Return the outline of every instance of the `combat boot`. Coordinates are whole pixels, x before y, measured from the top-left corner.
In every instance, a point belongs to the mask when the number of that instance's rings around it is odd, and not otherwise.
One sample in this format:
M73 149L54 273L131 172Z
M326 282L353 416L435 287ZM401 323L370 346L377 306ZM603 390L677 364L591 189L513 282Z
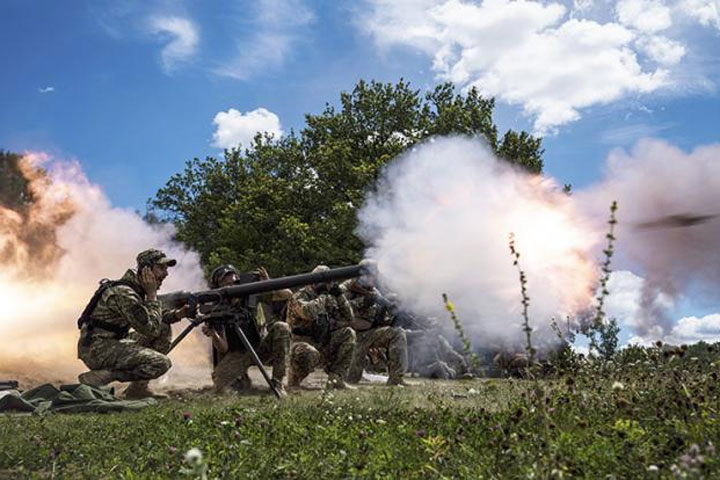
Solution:
M282 398L287 397L287 393L284 387L282 380L277 379L273 378L271 382L278 393L280 398Z
M245 373L240 375L232 382L230 386L233 390L241 392L250 390L252 387L252 382L248 374Z
M343 379L343 378L338 375L330 375L326 385L326 389L342 389L355 390L359 387L347 384Z
M392 377L389 377L386 383L387 386L393 386L406 387L410 385L405 381L403 376L396 376Z
M132 381L124 392L124 399L135 400L148 398L163 399L168 399L167 395L155 393L149 389L149 383L148 379L143 381Z
M82 384L94 387L100 387L108 384L117 379L113 371L109 370L91 370L80 374L78 377L79 382Z

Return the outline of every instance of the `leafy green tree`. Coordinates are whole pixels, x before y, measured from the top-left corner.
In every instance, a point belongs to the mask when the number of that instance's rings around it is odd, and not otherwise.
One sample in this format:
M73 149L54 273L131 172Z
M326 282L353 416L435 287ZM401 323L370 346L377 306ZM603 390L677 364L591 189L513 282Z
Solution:
M0 150L0 206L15 210L21 210L32 202L31 194L28 188L28 182L20 168L20 162L21 156L17 154Z
M373 189L385 165L407 149L431 136L457 134L482 137L498 156L537 174L542 170L541 140L526 133L509 131L499 141L497 128L492 119L494 100L482 98L474 88L465 94L457 93L451 83L445 83L424 94L401 79L397 84L360 81L351 92L341 92L339 106L327 104L321 114L305 116L306 126L299 132L277 139L267 135L257 135L249 147L226 150L223 158L195 159L186 163L184 171L172 176L148 203L149 210L158 218L176 224L179 239L198 251L208 268L222 262L230 262L248 270L262 263L275 275L304 271L320 263L335 265L351 263L361 259L364 246L354 233L357 223L356 215L369 189Z

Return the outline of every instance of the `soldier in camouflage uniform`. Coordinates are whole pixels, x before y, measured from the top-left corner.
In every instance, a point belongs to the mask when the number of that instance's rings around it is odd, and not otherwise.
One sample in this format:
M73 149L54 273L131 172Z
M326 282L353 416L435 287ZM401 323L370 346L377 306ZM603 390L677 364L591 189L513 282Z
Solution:
M355 353L347 378L349 382L356 383L361 380L363 371L366 365L366 359L370 349L377 349L387 354L388 377L387 385L406 385L404 380L408 359L406 334L403 329L391 326L392 318L387 307L388 301L381 302L382 296L375 286L375 276L367 273L358 278L345 281L341 286L344 295L352 306L355 317L352 326L357 336Z
M293 344L291 348L291 368L289 382L290 387L298 387L304 378L308 376L318 365L323 364L328 375L328 388L351 388L344 382L352 360L355 344L355 333L350 326L353 319L353 311L338 285L319 284L306 286L295 293L288 303L287 316L293 335ZM330 270L327 266L321 265L314 269L313 273Z
M217 393L225 393L232 389L241 390L251 388L251 383L247 370L254 364L251 355L242 344L240 338L234 330L223 325L219 325L211 327L205 324L202 330L204 334L212 339L215 364L212 375L214 386ZM283 384L290 351L290 329L287 323L281 321L267 322L265 318L262 303L258 303L253 313L259 341L255 349L261 361L272 363L272 382L281 395L286 394ZM211 275L210 288L219 288L236 284L238 279L238 271L231 265L222 265L214 270ZM257 300L262 302L287 300L293 293L289 290L280 290L260 296ZM264 268L260 267L255 273L256 281L268 280L269 276ZM238 309L244 309L245 305L238 303Z
M149 380L158 378L170 369L171 363L166 354L169 350L171 334L170 325L187 316L190 307L185 306L174 311L163 310L161 303L157 298L157 291L168 273L168 267L176 266L176 260L168 258L161 250L149 249L137 255L137 272L130 268L119 281L103 281L78 321L81 332L78 344L78 356L91 370L79 375L79 382L93 386L102 386L113 381L132 382L125 393L127 398L142 398L155 395L147 388Z
M468 378L472 377L468 364L464 357L455 350L441 333L438 327L422 329L404 329L408 340L409 361L408 371L412 372L421 377L443 379Z

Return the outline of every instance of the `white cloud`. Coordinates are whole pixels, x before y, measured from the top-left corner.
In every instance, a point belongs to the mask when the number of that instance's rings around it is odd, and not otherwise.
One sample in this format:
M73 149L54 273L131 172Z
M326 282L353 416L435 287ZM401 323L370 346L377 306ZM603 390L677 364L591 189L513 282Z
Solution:
M536 132L542 134L555 131L558 127L578 119L584 109L676 86L687 70L681 67L681 61L687 58L687 47L681 37L687 22L674 25L674 17L717 25L717 0L618 0L600 8L591 0L569 2L516 0L366 0L370 7L359 23L364 31L372 36L378 48L409 47L423 52L432 58L433 69L441 80L449 80L463 87L476 86L482 94L523 108L524 112L533 118Z
M189 19L177 16L158 16L151 19L149 25L149 29L152 34L169 37L170 39L161 52L161 59L163 67L166 73L172 72L180 63L188 61L196 52L199 41L199 28Z
M217 113L213 121L216 126L216 130L213 135L213 146L225 149L236 148L240 145L248 147L255 135L259 132L268 132L278 137L283 135L281 124L278 116L264 108L259 108L244 114L235 109L231 108L226 112L222 111Z
M673 124L651 124L639 123L610 129L601 133L599 137L599 142L608 145L617 146L628 145L634 143L640 138L649 137L660 134L661 132L670 128Z
M618 21L622 24L647 33L655 33L667 29L672 25L671 14L671 10L659 0L619 0L616 5L616 10Z
M611 293L607 296L605 310L608 318L616 318L621 326L631 328L635 326L641 311L641 294L644 282L642 278L629 271L614 271L611 274L608 284L608 291Z
M248 37L236 39L237 48L235 56L225 61L213 71L217 74L241 80L245 80L268 70L276 69L283 65L292 54L293 50L307 26L314 22L315 16L312 10L301 0L261 0L256 3L252 24L256 26L256 31Z
M49 87L44 87L38 88L38 92L42 94L49 93L53 93L55 90L56 89L52 86L47 86Z
M650 58L659 64L666 66L671 66L677 64L686 55L686 47L682 44L662 36L653 36L639 41L638 46L643 49Z
M713 26L716 28L720 29L720 0L681 0L678 5L679 10L683 13L697 20L702 26Z
M700 318L694 316L681 318L668 334L663 334L661 328L642 336L636 336L631 338L627 343L634 344L649 345L658 340L660 340L667 344L675 345L696 343L700 341L704 341L708 343L720 342L720 313L714 313Z

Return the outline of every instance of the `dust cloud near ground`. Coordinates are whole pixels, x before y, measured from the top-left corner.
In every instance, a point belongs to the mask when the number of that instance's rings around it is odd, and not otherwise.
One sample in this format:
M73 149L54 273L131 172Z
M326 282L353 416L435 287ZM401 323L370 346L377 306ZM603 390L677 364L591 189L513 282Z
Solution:
M77 162L54 159L43 153L28 153L20 161L21 172L27 180L31 202L13 209L0 205L0 303L3 307L0 323L0 335L4 340L0 356L0 377L19 379L25 386L42 382L75 383L78 374L87 368L77 359L76 347L78 336L77 319L102 278L118 279L129 268L134 268L136 253L148 248L160 248L178 260L178 266L172 269L160 292L205 288L198 256L173 240L173 230L167 225L149 225L136 212L112 206L100 188L88 181ZM159 383L196 384L209 378L209 352L205 338L192 334L170 355L175 367ZM176 331L184 326L183 322L175 326Z

